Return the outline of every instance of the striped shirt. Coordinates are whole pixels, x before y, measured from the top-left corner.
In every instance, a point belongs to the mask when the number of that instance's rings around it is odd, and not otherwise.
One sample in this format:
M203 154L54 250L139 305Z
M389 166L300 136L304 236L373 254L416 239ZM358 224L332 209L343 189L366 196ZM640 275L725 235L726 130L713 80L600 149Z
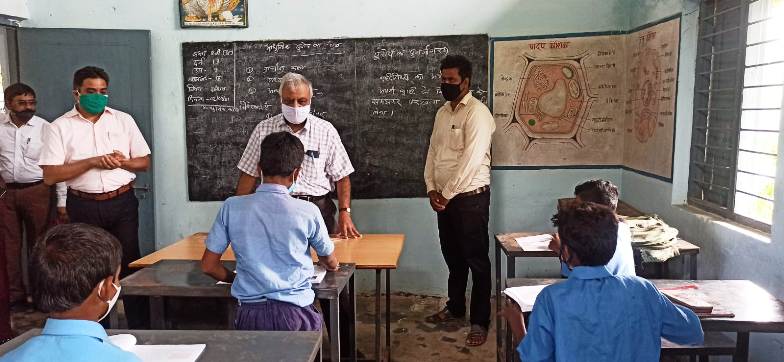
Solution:
M354 172L353 166L337 131L332 124L311 114L308 118L303 129L295 134L286 123L281 113L259 123L252 133L242 156L237 166L242 172L254 177L262 177L258 165L260 158L260 145L264 138L270 134L278 132L288 132L299 138L304 145L306 153L294 195L322 196L334 190L334 183Z

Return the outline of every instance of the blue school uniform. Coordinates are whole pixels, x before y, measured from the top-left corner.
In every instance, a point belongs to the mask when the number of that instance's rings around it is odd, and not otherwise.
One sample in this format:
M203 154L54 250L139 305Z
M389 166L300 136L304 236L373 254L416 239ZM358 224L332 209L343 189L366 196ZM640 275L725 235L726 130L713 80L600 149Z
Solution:
M659 361L662 337L679 344L702 344L704 337L699 319L691 310L675 305L659 292L651 282L635 276L613 276L605 266L591 267L577 266L566 281L546 287L537 297L529 320L527 333L517 349L522 360L527 362L548 361L638 361Z
M1 362L48 362L55 361L88 362L110 361L115 362L141 362L139 358L132 353L124 351L108 342L108 337L103 327L98 322L83 320L69 320L48 318L40 335L33 337L23 344L0 358Z
M254 194L228 198L220 210L206 241L207 250L221 255L231 243L237 262L237 274L231 288L232 295L242 303L255 303L273 300L290 303L300 307L310 306L313 302L315 295L311 287L310 279L314 272L314 268L309 249L313 248L319 256L328 256L334 251L334 245L330 238L319 209L311 203L291 197L286 187L275 184L261 184Z

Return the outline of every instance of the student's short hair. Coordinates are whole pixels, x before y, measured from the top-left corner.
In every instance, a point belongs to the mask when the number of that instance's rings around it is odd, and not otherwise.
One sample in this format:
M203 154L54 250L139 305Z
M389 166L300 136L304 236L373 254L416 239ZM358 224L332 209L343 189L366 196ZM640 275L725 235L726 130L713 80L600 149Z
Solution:
M78 70L74 73L73 84L74 89L81 87L85 79L98 78L104 79L107 84L109 84L109 76L107 72L103 69L98 67L92 66L87 66Z
M79 223L54 226L36 242L31 257L30 268L33 300L39 310L47 313L68 311L82 304L102 280L115 274L121 263L122 251L119 241L107 231L97 227Z
M22 95L31 95L34 97L36 97L35 91L29 86L25 84L21 83L15 83L5 88L4 93L4 98L5 102L10 103L14 97Z
M458 68L458 73L462 79L468 78L472 80L472 63L465 57L461 55L447 55L441 62L440 66L440 70L454 68Z
M617 242L618 221L614 211L605 205L589 202L571 202L567 207L561 208L552 220L554 225L558 227L558 233L562 243L579 259L580 265L589 266L597 266L606 265L614 254Z
M579 197L584 202L593 202L610 207L613 211L617 208L619 196L618 188L612 182L604 180L598 179L584 182L576 186L574 190L574 195Z
M301 167L305 154L303 143L295 136L287 132L277 132L269 135L261 142L260 149L260 160L259 165L261 172L264 176L288 176L292 174L296 168Z

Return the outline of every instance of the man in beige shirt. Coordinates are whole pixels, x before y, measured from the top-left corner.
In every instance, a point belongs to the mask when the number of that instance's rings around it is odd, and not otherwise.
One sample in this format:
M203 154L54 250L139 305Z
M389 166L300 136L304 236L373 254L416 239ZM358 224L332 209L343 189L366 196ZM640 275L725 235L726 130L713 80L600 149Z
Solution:
M473 282L470 313L471 329L466 339L466 346L478 346L485 343L490 319L491 267L488 253L489 247L488 229L490 194L490 150L492 134L495 129L495 122L488 108L469 92L472 72L471 64L465 57L458 55L449 55L441 63L441 91L447 102L437 112L426 161L424 175L431 206L437 213L441 249L449 270L448 285L448 301L444 309L425 319L430 323L441 323L464 318L466 311L465 293L468 275L470 269Z

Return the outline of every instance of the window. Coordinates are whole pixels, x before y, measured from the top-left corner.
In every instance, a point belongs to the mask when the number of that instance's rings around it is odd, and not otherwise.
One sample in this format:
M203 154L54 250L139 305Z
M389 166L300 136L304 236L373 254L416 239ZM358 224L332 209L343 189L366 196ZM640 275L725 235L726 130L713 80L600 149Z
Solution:
M724 216L764 230L770 230L774 204L774 188L784 93L784 0L703 0L700 8L695 90L689 190L689 203Z

